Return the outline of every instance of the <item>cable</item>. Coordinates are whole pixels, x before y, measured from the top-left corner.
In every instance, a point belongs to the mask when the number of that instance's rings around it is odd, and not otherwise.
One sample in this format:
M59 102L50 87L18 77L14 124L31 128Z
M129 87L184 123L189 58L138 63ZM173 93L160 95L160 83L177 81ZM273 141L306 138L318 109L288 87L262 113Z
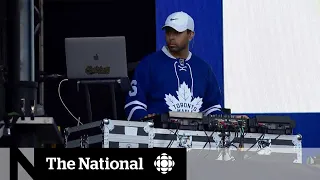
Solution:
M234 135L235 133L234 137L235 136L230 142L231 145L234 141L236 137L237 139L239 137L238 130L235 126L231 126L234 128ZM239 128L239 131L241 135L241 128ZM230 132L229 131L229 133L230 133ZM234 146L234 145L233 144L233 146Z
M203 130L207 138L207 141L203 148L204 149L209 142L209 151L211 148L211 142L210 138L206 132L205 129ZM212 135L213 135L213 134L212 133Z
M240 130L240 134L239 143L238 147L240 150L244 148L244 139L245 141L244 137L245 137L244 131L245 131L243 127L240 127L239 130Z
M280 134L275 138L272 140L276 140L282 135Z
M265 135L265 133L261 134L261 135L253 145L248 149L245 151L247 152L256 145L259 141L263 139Z
M265 135L266 133L267 135L267 127L263 125L260 125L261 129L262 127L264 131L254 144L248 149L245 151L247 152L257 144L260 140L264 139Z
M210 143L209 146L211 149L211 145L210 140L213 136L215 132L215 128L209 137L205 131L205 133L208 138L205 144L202 149L204 149L208 143ZM216 142L214 140L211 142Z
M174 136L177 137L177 132L179 131L180 127L178 124L176 124L177 128L175 132L174 131ZM167 146L167 148L171 148L172 145L175 139L171 139L171 140ZM170 130L171 132L173 131L171 130Z
M204 132L207 138L207 140L205 144L200 152L199 151L199 155L198 153L199 156L202 151L203 150L204 150L207 144L209 143L209 151L207 151L207 154L203 157L206 158L208 156L211 149L211 143L211 139L213 135L215 132L215 130L212 132L210 136L209 137L207 133L204 128ZM215 140L212 141L213 142L215 142Z
M174 139L171 139L168 145L167 144L167 148L171 148L172 145L174 141ZM175 136L173 137L177 137L177 133L179 129L176 129L176 130L173 135Z
M266 147L260 147L260 149L254 152L257 154L252 155L249 157L246 158L251 158L259 154L257 153L261 151ZM277 137L271 140L271 141L274 140L275 140L281 136L282 135L278 135ZM263 139L266 133L262 134L264 136L260 139Z
M80 121L80 117L78 118L75 117L67 107L63 101L61 95L61 91L60 93L61 86L63 82L68 81L68 79L64 79L60 81L58 88L58 95L62 104L64 107L73 118L78 122L77 126L79 126L79 124L83 125L84 124Z

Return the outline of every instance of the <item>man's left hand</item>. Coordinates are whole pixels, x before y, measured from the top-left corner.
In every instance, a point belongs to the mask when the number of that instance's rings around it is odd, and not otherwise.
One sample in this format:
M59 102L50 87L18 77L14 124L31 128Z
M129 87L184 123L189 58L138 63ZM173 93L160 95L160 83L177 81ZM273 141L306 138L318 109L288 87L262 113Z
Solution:
M246 115L236 115L235 117L237 118L244 119L251 119Z

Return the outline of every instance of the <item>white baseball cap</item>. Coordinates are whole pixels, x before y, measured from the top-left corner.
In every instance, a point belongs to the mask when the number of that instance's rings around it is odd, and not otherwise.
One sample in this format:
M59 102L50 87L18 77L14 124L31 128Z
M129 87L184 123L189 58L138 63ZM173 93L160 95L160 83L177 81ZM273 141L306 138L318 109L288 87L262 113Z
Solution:
M187 13L180 11L181 12L176 12L169 15L166 20L165 23L165 24L162 28L162 29L166 27L170 27L174 29L179 32L182 32L186 30L190 30L194 32L194 21L191 16L190 17Z

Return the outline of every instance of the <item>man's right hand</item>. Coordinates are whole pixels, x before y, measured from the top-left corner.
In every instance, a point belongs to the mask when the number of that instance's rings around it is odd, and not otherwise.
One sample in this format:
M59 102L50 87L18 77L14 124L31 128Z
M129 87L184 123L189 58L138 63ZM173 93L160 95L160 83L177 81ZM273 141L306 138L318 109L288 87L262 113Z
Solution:
M157 114L148 114L148 115L143 118L148 118L153 117Z

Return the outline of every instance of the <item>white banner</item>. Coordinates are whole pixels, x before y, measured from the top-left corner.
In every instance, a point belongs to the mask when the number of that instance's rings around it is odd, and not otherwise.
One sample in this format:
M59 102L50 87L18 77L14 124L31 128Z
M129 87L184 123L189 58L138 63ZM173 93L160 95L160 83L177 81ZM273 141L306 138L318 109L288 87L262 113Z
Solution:
M224 80L225 106L232 109L232 113L271 113L294 112L320 112L320 0L223 0L224 67Z

